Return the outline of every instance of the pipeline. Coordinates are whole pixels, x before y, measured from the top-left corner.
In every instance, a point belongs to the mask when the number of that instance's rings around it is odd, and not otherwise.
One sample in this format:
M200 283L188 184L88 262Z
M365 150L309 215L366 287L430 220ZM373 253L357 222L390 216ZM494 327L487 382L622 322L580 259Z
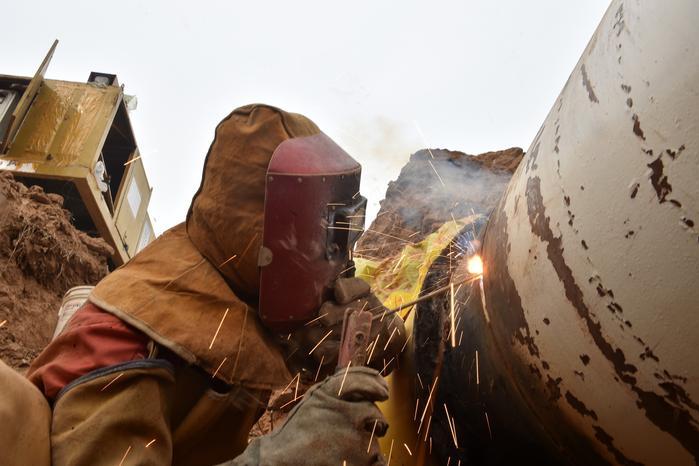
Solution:
M695 352L699 338L699 228L699 90L699 3L689 0L664 3L613 1L482 232L483 282L462 286L455 298L458 310L456 326L446 294L417 304L414 335L417 371L423 383L420 398L424 404L437 362L441 358L440 383L434 396L431 440L441 464L508 464L518 462L549 464L691 465L699 463L699 363ZM435 262L423 286L429 290L448 280L463 263L448 267L444 260ZM459 338L457 347L446 342L452 325Z

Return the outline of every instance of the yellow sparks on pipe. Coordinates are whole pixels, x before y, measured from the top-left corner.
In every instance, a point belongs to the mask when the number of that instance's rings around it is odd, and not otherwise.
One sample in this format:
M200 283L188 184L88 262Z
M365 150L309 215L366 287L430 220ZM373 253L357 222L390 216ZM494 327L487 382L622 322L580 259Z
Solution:
M123 456L119 464L119 466L122 466L124 462L132 447L130 446L129 446Z
M441 177L432 163L432 161L428 159L428 162L435 174L438 178L443 187L446 187Z
M454 291L454 284L453 281L450 285L450 296L451 328L451 342L452 348L456 347L455 323L455 314Z
M155 438L153 439L145 445L145 448L148 448L157 441L156 440Z
M224 313L224 314L214 335L210 344L209 349L212 349L214 343L225 319L229 311L228 307Z
M388 460L386 466L390 466L390 462L391 460L393 447L394 443L394 439L391 439L391 444L390 446Z
M214 373L213 372L212 379L216 377L217 374L225 362L226 362L227 358L228 357L224 357L222 361L219 365Z
M483 275L483 271L484 271L482 258L477 254L475 254L467 259L467 270L470 274L477 275Z
M412 456L412 452L411 451L405 442L404 444L403 444L405 448L408 452L410 456Z
M457 439L455 427L455 422L451 416L449 414L448 409L446 403L443 404L444 407L451 434L456 448L458 448L458 444Z
M376 419L374 423L369 441L367 449L367 453L369 453L371 448L371 443L372 445L373 438L378 421L378 419Z
M350 361L347 366L342 380L341 385L338 392L338 397L340 397L346 378L348 371L351 365L351 361Z
M420 429L424 420L426 414L430 405L430 402L435 388L438 382L439 377L437 376L436 376L429 393L428 397L419 425L418 432L420 432Z
M308 354L311 355L330 335L333 331L332 329L326 333L320 340L310 351Z
M481 301L484 314L487 323L490 324L490 320L488 311L487 310L485 298L484 291L483 277L481 275L479 282Z
M121 372L113 379L103 387L100 391L103 391L110 386L123 375L123 372Z

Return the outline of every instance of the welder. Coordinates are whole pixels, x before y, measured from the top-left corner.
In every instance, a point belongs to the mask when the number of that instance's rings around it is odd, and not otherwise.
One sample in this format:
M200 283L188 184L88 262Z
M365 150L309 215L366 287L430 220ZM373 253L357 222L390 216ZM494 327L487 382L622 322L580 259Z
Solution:
M348 308L382 314L385 310L363 282L353 276L352 248L363 228L366 199L359 194L360 165L306 117L261 104L237 108L219 124L205 161L201 184L191 203L185 222L171 228L128 262L101 281L62 331L32 364L27 375L52 406L49 437L53 465L148 464L210 465L232 460L232 464L380 464L384 461L376 440L388 427L374 402L386 399L389 391L379 371L386 373L406 340L402 320L394 316L374 320L370 337L373 344L370 365L335 370L343 317ZM265 409L271 392L293 380L322 380L310 389L282 427L247 444L249 431Z

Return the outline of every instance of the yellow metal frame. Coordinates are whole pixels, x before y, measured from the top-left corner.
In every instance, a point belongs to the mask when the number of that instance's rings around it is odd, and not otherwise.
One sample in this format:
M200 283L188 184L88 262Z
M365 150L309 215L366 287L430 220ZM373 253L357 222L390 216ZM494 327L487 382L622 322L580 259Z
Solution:
M110 210L97 185L93 172L116 114L123 99L123 93L120 87L52 80L44 80L6 153L0 156L0 168L16 172L23 176L41 179L58 179L73 182L81 197L99 234L116 250L112 259L117 266L125 263L131 255L125 246L136 248L150 197L150 189L140 160L133 161L126 169L116 195L114 215ZM137 216L133 219L134 225L129 226L127 221L120 222L124 231L119 231L116 220L127 195L127 183L134 177L134 172L147 189ZM138 158L138 148L129 158ZM135 230L136 234L127 234L131 230Z

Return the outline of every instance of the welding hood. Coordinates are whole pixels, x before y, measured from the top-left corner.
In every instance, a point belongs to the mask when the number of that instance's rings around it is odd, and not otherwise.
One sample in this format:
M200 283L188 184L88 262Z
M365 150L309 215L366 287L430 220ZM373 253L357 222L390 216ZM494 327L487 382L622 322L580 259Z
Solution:
M268 165L265 192L263 239L258 262L260 269L259 313L262 322L269 328L278 332L289 331L316 317L322 303L332 298L332 286L337 278L353 275L352 248L363 231L366 206L366 199L359 194L361 165L325 134L320 133L312 136L288 139L276 148Z

